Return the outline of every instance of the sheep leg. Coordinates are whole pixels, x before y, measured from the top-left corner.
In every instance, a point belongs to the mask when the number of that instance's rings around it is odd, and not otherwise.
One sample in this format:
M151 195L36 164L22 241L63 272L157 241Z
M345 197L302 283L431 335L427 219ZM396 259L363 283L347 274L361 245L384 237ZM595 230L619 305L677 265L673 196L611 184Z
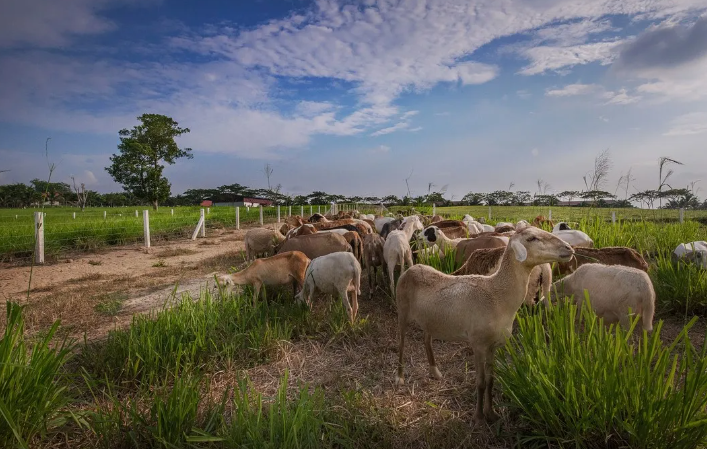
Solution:
M485 385L486 383L484 406L484 415L487 422L494 423L500 419L499 415L493 410L493 395L494 373L494 350L492 349L486 357L485 375Z
M353 324L354 318L353 312L350 302L349 304L348 293L348 287L338 293L341 295L342 301L342 302L350 318L351 323Z
M375 275L375 269L371 264L367 264L368 279L369 287L369 299L372 299L373 295L373 278Z
M256 282L256 283L253 284L254 293L253 294L253 307L256 307L257 299L258 301L261 287L262 284Z
M485 373L486 365L486 354L482 351L474 348L474 354L476 373L477 404L473 420L475 424L485 423L484 410L484 402L486 387L486 377Z
M353 287L351 303L352 307L352 312L351 321L353 325L354 323L357 315L358 307L358 294L355 284Z
M413 266L412 253L411 249L410 251L406 251L405 255L406 263L408 267L409 268ZM402 271L401 272L402 274Z
M432 348L431 343L431 334L428 332L424 332L424 344L428 360L429 366L430 376L436 379L441 379L442 375L436 365Z
M394 279L395 263L391 263L393 264L388 265L388 270L390 283L391 293L392 296L395 297L395 284Z

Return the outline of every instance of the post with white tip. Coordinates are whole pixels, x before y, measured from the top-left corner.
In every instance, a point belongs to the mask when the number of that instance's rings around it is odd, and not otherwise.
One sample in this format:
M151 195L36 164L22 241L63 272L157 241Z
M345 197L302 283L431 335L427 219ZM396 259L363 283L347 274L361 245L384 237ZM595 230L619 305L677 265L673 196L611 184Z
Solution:
M262 203L259 207L259 221L261 226L262 226L264 222L263 221L263 210Z
M138 210L135 210L135 217L138 217Z
M301 206L300 216L303 217L304 215L304 208L305 207Z
M432 215L434 215L432 216L436 215L436 205L437 204L433 203Z
M291 217L292 215L292 209L291 205L289 206L288 207L288 217Z
M41 212L35 212L34 216L35 226L35 263L40 264L44 264L44 227L43 223L44 219L44 214Z
M76 214L77 213L73 212L73 219L76 219Z
M107 215L107 211L104 211L103 214L104 221L106 219Z
M684 208L680 208L679 211L679 221L681 224L684 223Z
M235 209L236 227L237 228L235 229L240 230L240 225L239 208L237 205Z
M175 215L174 214L174 209L171 209L171 216Z
M616 215L615 211L612 211L611 215L612 219L612 224L615 224L616 220Z
M143 210L143 215L144 237L144 244L146 248L150 248L151 244L150 243L150 237L149 216L149 211L147 210Z
M280 205L278 205L277 208L277 223L280 223L281 222L280 209Z
M202 224L200 233L201 237L205 237L206 236L205 231L206 224L205 221L205 217L204 210L203 207L200 211L200 215Z

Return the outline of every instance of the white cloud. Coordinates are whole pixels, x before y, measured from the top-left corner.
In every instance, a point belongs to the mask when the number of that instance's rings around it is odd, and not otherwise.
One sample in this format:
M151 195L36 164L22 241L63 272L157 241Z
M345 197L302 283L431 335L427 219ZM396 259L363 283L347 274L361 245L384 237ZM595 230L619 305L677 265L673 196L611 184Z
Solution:
M389 134L399 130L405 129L409 127L409 123L405 122L400 122L392 126L381 129L369 135L373 137L378 136Z
M608 124L609 120L609 119L603 116L599 116L599 120L604 121L602 122L607 122Z
M534 75L541 74L548 71L558 71L561 69L566 69L574 66L598 62L602 65L609 65L616 56L615 50L622 41L616 41L612 42L602 42L579 45L567 47L547 46L539 46L526 49L521 54L532 62L521 69L518 73L524 75Z
M606 92L601 96L607 99L605 104L610 105L623 105L632 104L640 101L642 97L638 95L630 95L626 89L621 89L617 92Z
M307 117L312 117L331 110L335 108L331 102L326 102L300 101L297 106L296 110L298 114Z
M527 99L531 97L532 95L531 93L526 90L517 90L516 93L519 98L523 99Z
M671 121L671 126L669 130L662 135L667 136L679 136L699 134L707 132L707 112L694 112L680 116Z
M416 115L420 112L416 110L412 110L405 113L401 116L401 119L404 120Z
M423 127L414 127L416 128L411 128L406 131L410 132L417 132L423 129Z
M385 145L381 145L379 146L374 148L368 151L371 153L384 154L385 154L389 152L391 148L390 146Z
M594 93L602 90L601 86L594 84L570 84L563 87L559 89L550 89L546 90L545 95L550 96L560 97L569 96L586 95Z

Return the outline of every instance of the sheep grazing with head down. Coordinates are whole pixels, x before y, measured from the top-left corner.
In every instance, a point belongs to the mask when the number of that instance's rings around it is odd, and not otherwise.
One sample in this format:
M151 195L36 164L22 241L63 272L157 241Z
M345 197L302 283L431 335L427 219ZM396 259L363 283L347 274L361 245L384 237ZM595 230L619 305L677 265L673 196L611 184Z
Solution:
M262 286L285 285L292 282L293 290L293 294L297 294L297 287L303 287L305 272L311 260L306 255L298 251L292 251L279 254L266 258L258 259L242 271L233 274L223 275L218 278L219 282L225 285L252 285L254 289L253 304L255 306Z
M473 275L465 276L454 276L445 274L425 265L416 265L407 270L400 278L396 294L399 334L399 355L396 385L404 384L404 370L403 366L405 333L409 323L415 322L423 329L424 343L431 375L441 379L441 374L436 365L431 344L432 339L468 342L474 353L476 373L477 405L474 417L476 422L495 421L498 417L492 408L493 374L495 350L504 344L511 333L515 315L525 300L530 274L535 266L546 263L569 260L573 254L572 248L556 236L534 227L527 227L511 237L501 259L500 268L490 276Z
M352 253L336 252L313 259L310 263L305 274L304 286L295 299L304 301L311 306L311 299L316 290L335 296L340 296L343 304L349 315L352 324L355 320L358 308L358 297L361 293L360 288L361 266ZM350 303L348 296L349 291L352 295Z
M415 231L424 229L418 216L410 216L405 219L402 229L393 231L389 234L384 244L384 261L388 271L391 290L391 294L395 294L394 272L397 265L401 266L401 273L405 272L405 263L409 267L413 266L412 251L409 243Z
M674 261L684 261L692 263L707 269L707 241L694 241L689 243L682 243L676 247L671 256Z
M574 247L585 247L592 248L594 244L593 240L585 233L579 230L571 229L566 222L560 222L554 226L552 233L560 238Z
M652 325L655 308L655 294L652 282L647 273L641 270L621 265L605 265L593 263L582 265L573 273L558 281L552 285L551 294L553 300L562 297L574 296L574 301L580 307L585 299L584 290L588 292L591 305L598 317L603 318L605 324L619 323L625 328L629 327L630 321L629 309L634 313L641 316L643 329L647 331L652 331Z

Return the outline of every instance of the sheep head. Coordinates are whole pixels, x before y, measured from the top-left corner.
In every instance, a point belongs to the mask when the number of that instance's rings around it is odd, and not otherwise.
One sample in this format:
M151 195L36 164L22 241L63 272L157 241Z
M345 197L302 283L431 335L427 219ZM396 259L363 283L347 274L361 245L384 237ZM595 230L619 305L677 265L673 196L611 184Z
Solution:
M515 257L517 261L527 266L531 267L545 263L560 262L569 262L575 253L571 246L553 234L531 226L527 226L510 238L509 243L510 250L514 252Z

